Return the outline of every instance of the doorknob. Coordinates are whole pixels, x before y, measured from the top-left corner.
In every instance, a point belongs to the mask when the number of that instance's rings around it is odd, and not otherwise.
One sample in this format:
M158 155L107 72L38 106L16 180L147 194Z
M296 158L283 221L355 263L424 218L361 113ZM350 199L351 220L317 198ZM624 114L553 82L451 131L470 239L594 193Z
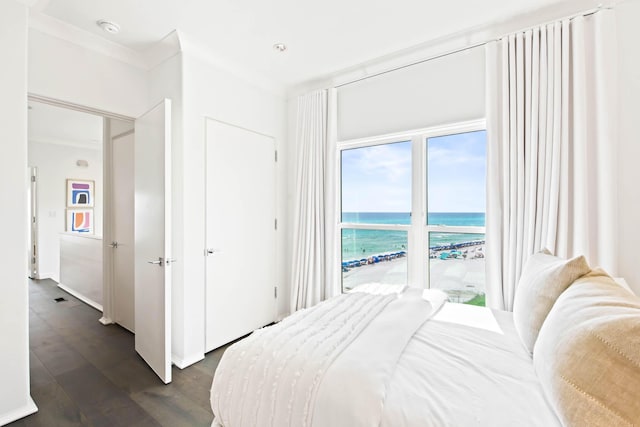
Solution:
M220 250L211 248L207 248L205 251L205 256L212 255L220 252Z
M109 246L115 249L116 248L118 248L118 242L114 241L112 243L107 246Z
M147 261L147 263L152 264L159 265L161 268L163 264L163 258L161 257L159 257L157 261Z

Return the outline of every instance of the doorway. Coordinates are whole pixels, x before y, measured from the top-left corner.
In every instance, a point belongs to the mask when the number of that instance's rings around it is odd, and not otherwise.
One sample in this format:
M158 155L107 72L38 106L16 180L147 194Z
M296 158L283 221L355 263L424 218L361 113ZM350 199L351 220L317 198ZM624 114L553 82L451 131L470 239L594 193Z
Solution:
M166 384L171 382L171 267L176 260L171 257L171 101L166 98L136 120L105 112L36 96L30 94L29 145L43 144L42 148L29 150L29 166L38 167L36 200L32 205L37 206L36 249L36 272L43 280L43 229L48 231L49 245L55 249L49 257L53 272L48 278L54 279L58 287L102 312L100 322L105 325L116 323L135 334L135 350ZM54 139L44 132L59 133ZM46 224L43 218L52 218L51 224ZM46 134L37 138L39 132Z
M30 100L28 118L28 163L31 170L30 221L30 277L41 280L50 279L56 282L60 288L70 293L98 310L102 310L102 230L104 205L103 188L103 157L102 153L103 117Z

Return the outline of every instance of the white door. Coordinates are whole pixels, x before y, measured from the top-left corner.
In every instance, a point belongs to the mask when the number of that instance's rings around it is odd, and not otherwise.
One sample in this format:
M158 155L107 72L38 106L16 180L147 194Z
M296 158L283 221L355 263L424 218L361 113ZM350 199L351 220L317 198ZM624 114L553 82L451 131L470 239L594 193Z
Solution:
M206 351L214 349L274 321L276 310L275 288L276 284L276 189L275 142L273 138L214 120L206 120L206 240L207 244L206 279Z
M171 265L171 175L170 171L171 157L171 140L170 99L164 101L135 121L134 189L135 218L134 227L135 241L134 245L135 297L135 349L165 383L171 382Z
M134 142L134 131L129 131L112 139L112 162L113 166L112 181L113 196L112 201L112 225L113 241L111 245L113 249L113 274L112 278L114 301L114 321L130 331L135 333L134 312Z

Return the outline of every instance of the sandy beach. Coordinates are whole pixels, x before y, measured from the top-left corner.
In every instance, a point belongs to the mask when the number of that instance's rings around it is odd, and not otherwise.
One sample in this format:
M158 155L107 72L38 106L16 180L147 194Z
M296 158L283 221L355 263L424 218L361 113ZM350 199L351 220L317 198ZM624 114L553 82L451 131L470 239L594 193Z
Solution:
M449 296L451 302L465 302L485 293L484 276L485 278L484 245L479 244L465 248L466 253L461 250L452 257L441 259L442 253L452 251L430 251L430 287L444 290ZM407 284L407 256L350 268L343 272L343 286L346 291L364 283Z

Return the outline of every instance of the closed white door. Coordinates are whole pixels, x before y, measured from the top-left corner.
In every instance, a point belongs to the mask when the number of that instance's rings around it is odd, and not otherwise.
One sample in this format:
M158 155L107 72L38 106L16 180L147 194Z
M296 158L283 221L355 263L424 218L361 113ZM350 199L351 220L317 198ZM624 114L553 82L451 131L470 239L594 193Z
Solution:
M241 128L213 120L206 121L206 238L207 247L206 270L206 350L210 351L274 321L276 312L276 173L275 142L273 138Z
M166 100L135 121L134 177L134 197L135 211L134 232L135 240L134 244L135 334L135 349L146 362L165 383L171 382L171 266L173 261L171 257L171 123L170 115L171 107L170 100Z
M134 135L133 131L112 138L112 152L113 172L112 177L113 241L111 245L113 252L113 265L114 321L132 332L135 332L134 313L134 141Z

